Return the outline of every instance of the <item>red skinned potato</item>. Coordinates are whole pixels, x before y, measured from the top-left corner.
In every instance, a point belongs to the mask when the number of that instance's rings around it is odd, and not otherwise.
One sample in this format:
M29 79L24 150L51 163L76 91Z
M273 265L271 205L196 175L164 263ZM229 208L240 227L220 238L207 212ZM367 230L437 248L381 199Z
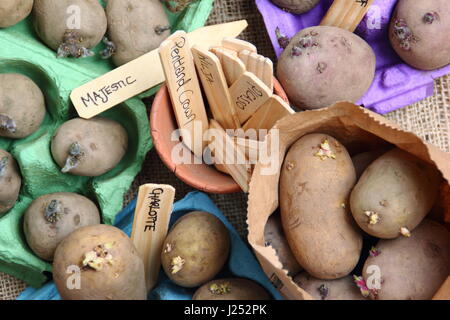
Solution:
M389 32L389 36L392 47L402 59L408 64L418 69L425 70L433 70L450 64L450 43L448 40L448 35L450 31L450 2L446 0L399 0L391 21Z
M362 235L353 220L349 211L348 198L356 180L355 171L350 157L345 147L334 138L328 135L316 133L305 135L291 146L285 158L281 171L279 192L282 223L285 234L292 252L301 266L311 275L320 279L336 279L346 276L354 269L358 262L362 246Z
M347 276L339 279L331 280L323 280L315 278L304 272L297 275L293 281L317 300L365 300L357 286L356 286L352 276Z
M32 9L33 5L33 0L2 0L0 3L0 28L4 28L12 26L16 24L26 18L30 13Z
M310 10L316 6L319 2L321 0L271 0L272 2L284 10L292 13L299 14L304 13Z
M56 250L53 265L53 276L58 291L64 300L145 300L147 295L145 284L144 264L130 238L119 229L106 225L93 225L77 229L62 241ZM80 270L79 279L80 283L78 289L72 277L74 268Z
M393 239L402 235L407 236L416 228L432 208L438 193L440 177L439 171L403 150L396 148L384 154L367 167L351 193L350 204L353 217L362 230L373 236L384 239Z
M28 243L34 253L44 260L51 261L53 260L54 253L59 243L66 237L75 230L83 226L100 224L100 214L95 204L89 199L83 196L73 193L64 192L44 195L34 200L28 208L24 216L24 232Z
M426 219L416 229L409 238L402 237L392 240L380 240L376 247L378 254L370 257L366 260L363 271L363 277L371 290L370 295L371 299L388 300L420 300L431 299L449 275L450 271L450 235L445 227L434 221ZM376 275L381 275L380 288L376 288Z
M0 217L10 210L15 204L18 198L21 186L21 182L22 180L16 162L12 156L7 151L0 149Z
M355 102L363 96L372 84L375 73L376 60L374 52L366 42L355 34L340 28L325 26L317 26L304 29L297 33L283 52L279 59L277 69L277 77L285 90L292 104L299 108L316 109L327 107L341 101Z

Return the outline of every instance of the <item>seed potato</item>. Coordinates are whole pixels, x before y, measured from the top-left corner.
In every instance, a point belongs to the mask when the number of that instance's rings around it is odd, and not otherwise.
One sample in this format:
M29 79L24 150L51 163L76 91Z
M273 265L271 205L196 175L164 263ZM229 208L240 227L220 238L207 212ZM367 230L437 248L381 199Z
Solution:
M265 231L264 235L265 239L265 246L272 246L275 250L278 257L284 269L288 270L289 275L293 276L300 272L302 269L298 263L291 250L284 234L283 229L281 223L280 217L276 215L271 215L269 218L265 227Z
M114 63L118 66L122 65L141 56L142 55L155 49L170 35L170 25L162 3L158 0L109 0L106 10L108 25L108 31L109 39L115 44L115 53L112 58Z
M356 173L357 180L358 180L369 165L383 154L386 151L380 150L372 150L374 151L370 151L357 154L351 158L354 165Z
M0 28L6 28L14 25L18 23L27 17L30 13L32 9L33 5L33 0L2 0L0 3Z
M437 170L419 159L400 149L393 149L375 160L365 171L351 193L350 203L353 216L358 225L367 233L378 238L391 239L410 233L416 228L433 206L438 192L440 176Z
M376 247L380 253L376 256L371 256L366 260L363 271L363 277L367 283L372 283L376 274L375 268L379 270L381 288L371 292L371 298L383 300L418 300L431 299L450 274L450 234L443 226L431 220L425 219L416 229L409 238L403 237L392 240L380 240Z
M290 247L299 264L311 275L320 279L336 279L346 276L354 269L358 262L362 246L362 236L351 216L347 203L351 190L355 183L355 171L350 157L344 146L331 136L317 133L305 135L292 145L286 156L281 170L280 185L280 207L283 228Z
M292 104L299 108L314 109L327 107L339 101L347 101L354 102L360 99L371 86L375 73L376 60L374 52L366 42L355 34L340 28L325 26L317 26L304 29L294 36L280 57L277 69L277 77L285 90Z
M15 204L18 198L21 186L21 176L18 169L16 162L12 156L7 151L0 149L0 217L10 210Z
M198 288L193 297L193 300L270 300L270 296L265 289L255 282L247 279L239 278L229 278L227 279L213 280Z
M97 117L89 120L77 118L68 121L59 128L52 140L51 147L51 152L56 163L62 168L61 172L82 176L99 176L113 169L121 160L125 154L128 146L128 138L127 133L123 127L118 123L109 119Z
M16 139L25 138L38 130L45 117L46 110L44 97L42 92L38 86L29 78L20 74L10 73L0 74L0 137Z
M399 0L391 21L389 31L389 36L392 46L399 56L408 64L418 69L427 70L433 70L444 66L450 64L450 44L447 38L450 31L450 2L446 0Z
M331 280L323 280L315 278L304 272L298 275L294 278L294 282L296 283L304 290L317 300L365 300L359 289L355 284L352 276L347 276L339 279Z
M318 4L320 0L271 0L272 2L281 8L288 12L299 14L304 13L310 10Z
M73 56L77 57L88 56L92 54L89 50L99 44L106 32L107 26L107 22L105 12L103 8L97 0L35 0L33 11L33 20L36 33L47 46L56 51L60 57Z
M214 278L223 267L228 257L230 246L230 238L227 229L219 219L210 213L196 211L185 215L178 220L172 228L164 242L161 256L162 266L165 272L170 279L177 284L183 287L196 287Z
M27 241L33 252L41 258L48 261L52 261L56 249L59 243L73 231L83 226L100 224L100 214L96 206L92 201L85 197L74 193L63 192L44 195L33 201L25 213L24 218L24 231Z
M144 264L130 238L119 229L106 225L92 225L77 229L62 241L56 250L53 265L53 275L56 286L62 298L66 300L145 300L147 295L145 284ZM73 277L73 270L80 267L79 289L74 288L77 284Z

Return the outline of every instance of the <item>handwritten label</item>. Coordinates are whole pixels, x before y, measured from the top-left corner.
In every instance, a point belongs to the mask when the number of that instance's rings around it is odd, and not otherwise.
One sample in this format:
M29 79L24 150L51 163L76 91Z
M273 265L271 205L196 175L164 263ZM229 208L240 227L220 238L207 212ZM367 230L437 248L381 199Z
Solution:
M123 79L103 87L97 91L88 92L85 96L80 97L81 101L86 108L93 106L97 106L100 104L105 104L109 102L110 96L122 89L130 85L134 84L137 80L131 76L128 76Z
M161 197L164 192L165 191L161 188L154 188L148 195L148 211L145 225L144 230L144 232L151 231L156 231L157 222L158 218L158 213L161 208L160 204L161 200Z
M262 105L272 96L272 91L260 80L253 74L249 72L245 72L235 83L230 89L230 93L233 102L236 108L240 123L242 124L254 114L258 109Z
M332 4L320 24L322 26L333 26L337 27L353 32L364 17L367 13L374 0L355 0L351 2L347 0L334 0Z
M204 50L196 46L192 48L194 59L205 93L207 97L212 114L215 120L219 122L222 127L229 129L236 129L241 127L237 115L234 104L232 102L228 88L227 82L218 57L208 50Z
M131 239L144 263L147 289L149 290L156 284L159 271L161 266L160 257L164 240L168 232L168 228L175 194L175 189L169 185L148 184L140 186L139 190L132 230Z
M130 62L111 71L73 90L70 96L72 102L80 117L87 119L91 118L165 81L164 74L160 60L158 48ZM217 46L221 44L223 37L235 37L241 33L248 25L245 20L241 20L228 23L209 26L197 29L187 35L190 44L200 44L203 46Z
M181 130L181 134L183 138L183 143L196 155L201 157L205 146L202 136L204 131L208 130L209 124L198 78L186 33L183 31L177 31L160 45L159 52L172 104L178 125ZM195 120L201 122L201 130L196 130Z

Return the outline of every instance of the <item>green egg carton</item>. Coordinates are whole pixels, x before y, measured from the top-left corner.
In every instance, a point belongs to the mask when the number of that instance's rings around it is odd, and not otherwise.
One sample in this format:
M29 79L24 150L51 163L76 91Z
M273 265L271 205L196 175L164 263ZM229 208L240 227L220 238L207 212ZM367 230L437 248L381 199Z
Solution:
M22 215L33 200L42 195L55 192L74 192L85 195L95 201L101 210L103 223L112 224L116 214L122 209L124 196L141 167L147 153L151 149L152 144L146 107L140 99L154 94L158 88L153 88L137 97L130 99L100 115L122 123L129 135L129 147L126 155L117 167L102 176L93 178L76 176L61 173L50 152L51 139L57 128L66 121L77 116L69 98L71 91L85 83L106 73L114 68L111 60L102 60L98 55L81 59L57 59L55 53L41 42L34 31L30 16L20 23L7 29L0 29L0 73L18 73L28 76L39 86L45 96L47 113L39 130L25 139L15 140L0 138L0 148L9 151L17 161L22 175L22 186L19 198L16 204L10 211L0 218L0 271L10 274L25 281L29 285L39 287L48 279L44 272L51 272L51 265L37 257L27 245L22 228ZM211 11L214 0L197 0L190 4L183 12L176 14L167 11L173 31L182 29L188 32L204 25ZM93 50L97 52L104 48L102 43ZM153 67L148 66L149 73Z

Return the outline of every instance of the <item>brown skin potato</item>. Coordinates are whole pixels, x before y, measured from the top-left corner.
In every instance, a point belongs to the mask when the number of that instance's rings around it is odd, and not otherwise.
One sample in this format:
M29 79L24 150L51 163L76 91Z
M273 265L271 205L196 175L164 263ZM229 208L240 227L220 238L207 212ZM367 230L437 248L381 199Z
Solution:
M21 177L16 163L13 157L9 153L4 150L0 149L0 217L10 210L15 204L18 198L20 190L21 184Z
M351 216L347 203L350 192L355 183L355 171L349 155L344 146L331 136L324 134L310 134L304 136L292 145L286 156L282 167L280 181L280 205L283 228L290 247L299 264L310 274L321 279L336 279L348 275L354 268L358 262L362 246L362 236Z
M265 246L272 246L275 250L278 257L284 269L288 270L289 275L293 276L300 272L302 269L295 258L290 248L283 231L280 218L278 215L273 215L269 217L269 218L265 227L264 238L265 236Z
M314 109L327 107L339 101L349 101L354 102L358 100L366 93L373 81L375 72L375 54L369 45L362 39L353 33L337 27L320 26L303 29L294 36L287 47L279 58L277 70L277 77L285 90L292 104L299 108Z
M224 265L228 257L230 245L230 239L228 231L222 222L216 217L209 213L197 211L187 214L180 218L172 228L164 242L161 257L163 269L171 280L182 287L196 287L214 278Z
M365 171L351 193L350 203L353 216L358 225L367 233L378 238L391 239L407 234L416 228L433 206L438 192L440 176L437 170L419 159L399 149L395 149L386 153L373 162Z
M229 278L227 279L213 280L198 288L193 297L193 300L270 300L270 296L265 289L255 282L247 279L239 278Z
M323 280L315 278L304 272L294 277L294 282L316 299L319 300L365 300L355 283L352 276L348 276L334 280Z
M34 253L44 260L51 261L53 260L54 253L59 243L73 231L83 226L100 224L100 214L96 206L92 201L85 197L74 193L55 193L42 196L33 201L25 213L24 220L24 232L28 243Z
M32 9L33 5L33 0L2 0L0 3L0 28L4 28L12 26L16 24L26 18L30 13Z
M363 276L370 289L371 277L375 276L373 268L379 268L381 279L381 288L371 292L371 298L383 300L418 300L431 299L449 275L450 271L450 234L443 226L433 221L426 219L416 229L409 239L404 237L392 240L380 240L377 246L379 253L376 257L371 256L366 260L363 271Z
M450 64L450 44L447 38L450 31L450 2L446 0L399 0L392 18L389 30L389 36L392 46L399 56L408 64L418 69L427 70L433 70L444 66Z
M56 250L53 265L53 275L56 286L62 298L66 300L145 300L147 295L145 284L144 264L132 242L124 232L114 227L106 225L92 225L77 229L62 241ZM80 289L72 289L67 284L74 285L74 274L67 271L76 267L80 268Z
M113 169L121 160L125 154L128 146L128 138L127 133L123 127L118 123L109 119L97 117L89 120L78 118L73 119L63 124L57 131L52 140L51 147L52 154L55 161L62 169L61 171L76 175L85 176L99 176Z
M387 152L384 150L373 150L375 151L371 151L360 153L352 157L352 161L354 165L357 179L358 180L369 165L384 153Z
M159 0L109 0L106 10L108 25L108 33L110 40L116 45L116 51L113 57L113 62L118 66L122 65L141 56L142 55L155 49L170 35L170 25L162 4Z
M321 0L271 0L272 2L284 10L291 13L300 14L308 11L315 7L319 2Z
M107 28L107 22L104 10L97 0L35 0L33 11L33 19L36 32L43 42L52 49L57 51L64 42L68 44L72 43L76 43L78 48L90 49L96 46L102 40ZM66 32L72 32L69 37ZM77 20L77 14L79 14L79 20ZM77 27L76 22L80 22ZM79 27L79 29L74 28Z
M42 92L38 86L29 78L20 74L8 73L6 74L0 74L0 137L16 139L25 138L38 130L45 116L46 110L44 97Z

